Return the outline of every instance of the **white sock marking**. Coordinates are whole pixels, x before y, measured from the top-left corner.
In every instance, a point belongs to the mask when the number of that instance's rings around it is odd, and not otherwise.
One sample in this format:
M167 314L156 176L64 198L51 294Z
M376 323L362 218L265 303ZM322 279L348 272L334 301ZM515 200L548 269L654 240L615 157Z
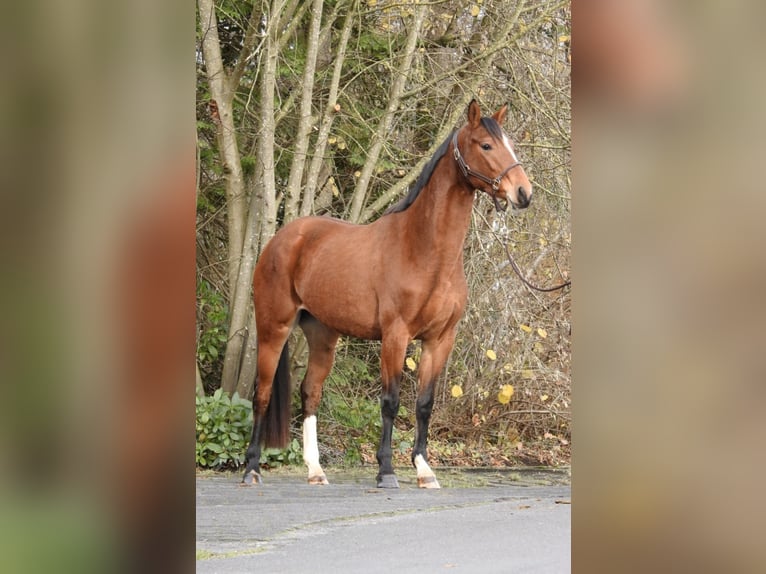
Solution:
M319 461L319 455L317 439L316 420L316 416L312 415L305 419L303 425L303 455L304 461L308 467L309 475L311 477L316 475L323 474Z
M417 455L414 460L414 462L417 472L417 476L419 477L434 476L434 474L427 463L422 455Z

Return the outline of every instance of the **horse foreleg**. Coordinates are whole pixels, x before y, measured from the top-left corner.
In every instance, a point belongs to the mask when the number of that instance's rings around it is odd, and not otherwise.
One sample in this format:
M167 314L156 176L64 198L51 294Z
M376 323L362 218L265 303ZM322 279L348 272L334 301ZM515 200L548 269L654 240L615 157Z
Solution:
M424 341L418 373L418 390L416 402L416 422L415 443L412 454L412 462L416 469L419 488L440 488L439 482L427 462L427 447L428 429L434 401L434 389L435 383L452 349L454 342L454 330L446 337L441 339Z
M399 390L407 344L409 337L406 333L398 336L384 336L382 344L381 361L381 372L383 387L381 398L382 429L380 446L377 452L377 458L379 465L379 472L377 476L377 487L382 488L399 488L392 463L392 436L394 420L398 412L400 403Z

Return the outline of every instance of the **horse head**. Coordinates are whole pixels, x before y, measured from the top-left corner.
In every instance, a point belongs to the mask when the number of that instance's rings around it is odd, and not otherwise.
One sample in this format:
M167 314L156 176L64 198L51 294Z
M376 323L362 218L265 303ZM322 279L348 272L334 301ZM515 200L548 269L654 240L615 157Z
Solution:
M482 190L492 198L497 208L504 211L508 202L516 208L523 209L529 205L532 195L532 186L514 151L512 142L502 129L508 106L503 106L490 117L482 117L480 107L476 101L472 100L468 108L468 123L454 134L452 142L454 156L464 176L474 188ZM499 199L505 202L506 206L501 206Z

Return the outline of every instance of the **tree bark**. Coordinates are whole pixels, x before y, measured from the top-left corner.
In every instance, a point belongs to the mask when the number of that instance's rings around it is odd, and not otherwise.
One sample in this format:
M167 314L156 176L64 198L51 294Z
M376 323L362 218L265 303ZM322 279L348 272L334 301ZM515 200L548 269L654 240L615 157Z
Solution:
M339 108L336 108L343 65L356 13L358 2L353 1L345 20L338 46L338 50L334 62L333 73L324 113L320 125L313 156L309 168L306 180L301 207L301 216L306 216L312 214L320 175L325 158L325 153L329 135L333 122Z
M399 107L406 80L409 74L421 28L428 8L426 4L419 4L416 9L414 18L408 34L400 65L396 71L388 99L388 104L385 112L379 123L372 140L373 144L369 150L353 195L348 217L351 222L358 222L367 196L370 180L391 127L395 114Z
M253 271L256 259L256 243L258 235L258 210L255 204L258 200L258 193L252 193L248 218L247 231L236 283L233 289L234 297L230 302L229 331L229 337L224 358L221 385L224 391L230 394L236 390L241 376L242 367L246 358L247 350L244 345L248 341L255 338L254 323L252 319L253 313L251 302L251 286Z
M263 196L263 203L260 234L258 249L258 254L276 231L277 203L274 150L275 119L274 119L276 76L279 51L279 25L281 13L285 4L284 0L274 0L271 12L268 16L261 81L261 124L262 128L259 137L259 158L262 168Z
M225 173L227 205L227 227L229 243L228 264L227 274L231 291L236 281L245 231L245 193L240 154L235 130L232 105L235 86L230 85L223 63L213 0L198 0L202 37L202 48L211 96L212 116L217 119L216 127L220 159Z
M303 178L312 124L312 111L313 91L318 50L323 0L313 0L311 11L311 19L307 42L306 60L303 81L299 123L294 144L294 154L285 195L285 224L297 216L300 196L300 189Z
M199 365L200 364L196 363L196 396L201 398L205 396L204 388L199 369Z
M277 200L275 174L274 143L275 120L274 116L276 73L278 58L280 21L285 4L284 0L275 0L271 6L271 11L266 14L267 27L262 64L263 68L261 80L261 103L260 112L262 129L258 137L258 152L260 163L260 182L251 198L244 244L241 255L241 260L230 306L230 319L229 338L224 359L221 385L225 392L231 394L240 387L246 387L253 384L243 380L243 373L250 373L254 363L254 349L249 349L244 343L255 338L254 323L252 319L251 290L252 275L257 255L276 230Z

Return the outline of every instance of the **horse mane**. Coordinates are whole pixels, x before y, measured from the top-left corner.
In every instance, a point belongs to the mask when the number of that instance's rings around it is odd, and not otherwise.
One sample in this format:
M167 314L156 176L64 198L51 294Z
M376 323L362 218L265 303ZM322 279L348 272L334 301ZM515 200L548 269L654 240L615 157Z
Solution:
M453 130L436 151L432 157L424 167L422 171L414 183L409 189L407 195L397 203L387 209L383 215L405 211L415 201L425 185L427 184L438 162L446 153L454 133ZM484 128L495 140L500 141L503 139L503 130L497 121L492 117L481 117L481 123Z
M426 164L417 179L410 187L406 196L397 203L387 209L383 215L405 211L416 200L423 188L428 182L438 162L446 153L451 141L453 133L452 131L435 152L431 159Z

